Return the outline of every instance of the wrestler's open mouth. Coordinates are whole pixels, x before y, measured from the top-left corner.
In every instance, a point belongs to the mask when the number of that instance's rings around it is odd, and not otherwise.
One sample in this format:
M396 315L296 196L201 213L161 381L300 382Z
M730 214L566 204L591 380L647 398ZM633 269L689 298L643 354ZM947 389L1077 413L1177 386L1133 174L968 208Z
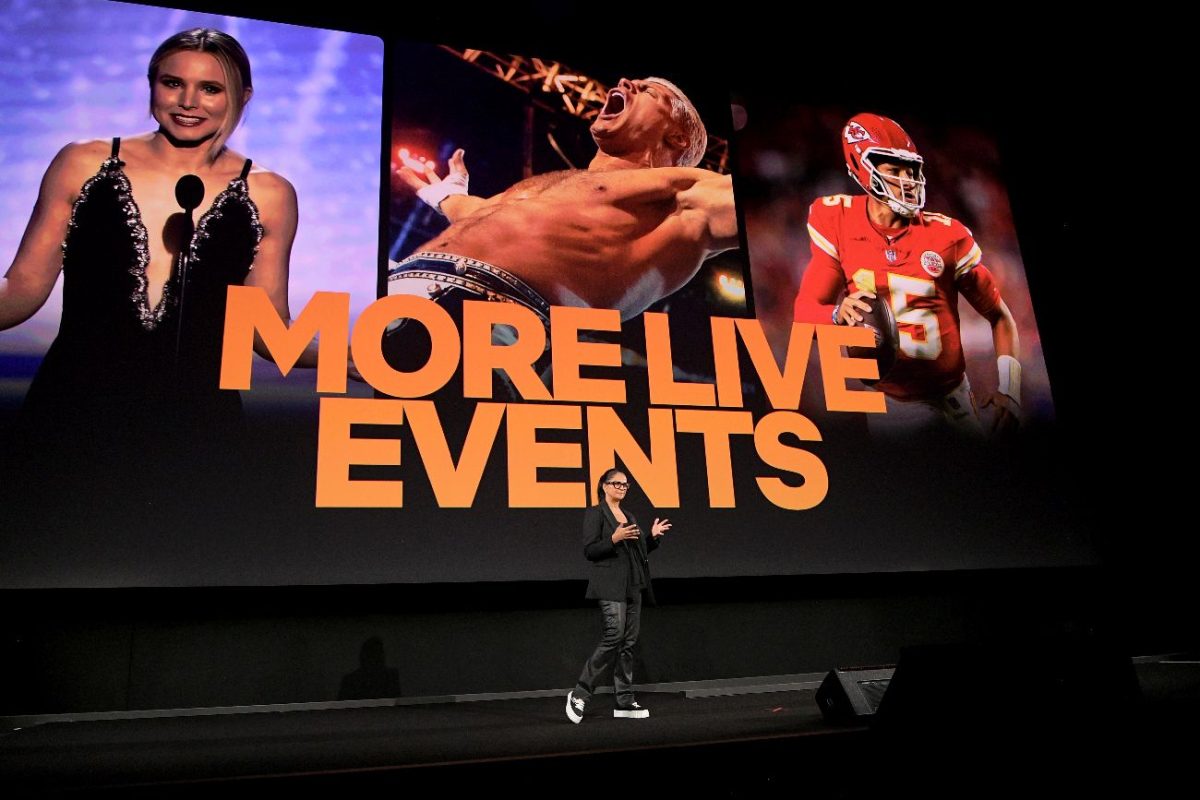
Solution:
M618 89L614 89L609 92L605 105L600 114L600 118L607 119L615 118L623 113L626 107L626 99L624 93Z

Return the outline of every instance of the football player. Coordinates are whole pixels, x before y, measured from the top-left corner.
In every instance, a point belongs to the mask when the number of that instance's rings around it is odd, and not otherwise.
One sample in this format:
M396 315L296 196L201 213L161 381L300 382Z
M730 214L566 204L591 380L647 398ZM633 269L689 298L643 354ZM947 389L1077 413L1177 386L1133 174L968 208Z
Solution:
M924 210L926 185L922 158L906 133L894 120L867 112L853 117L842 130L843 151L849 174L867 194L841 194L818 198L810 206L808 226L812 254L793 307L795 321L845 325L861 323L869 301L889 304L899 329L899 354L894 366L873 388L885 394L887 415L868 415L872 430L914 430L945 425L973 432L982 430L965 372L965 362L959 330L958 296L962 295L991 325L999 375L998 389L983 405L994 406L991 431L1011 429L1018 424L1020 397L1019 343L1016 324L989 270L981 262L981 252L970 230L952 217Z

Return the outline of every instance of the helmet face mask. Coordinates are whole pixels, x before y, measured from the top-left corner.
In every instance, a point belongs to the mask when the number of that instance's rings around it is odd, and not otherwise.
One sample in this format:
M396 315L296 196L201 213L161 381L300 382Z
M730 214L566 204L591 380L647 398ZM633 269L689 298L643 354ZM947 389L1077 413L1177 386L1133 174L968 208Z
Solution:
M864 154L863 159L870 173L870 185L867 189L868 193L888 205L893 212L903 217L912 217L923 208L925 201L925 181L922 168L923 162L918 155L915 160L888 155L880 155L876 149L870 149ZM879 167L892 166L894 168L886 171Z
M915 216L925 204L925 180L922 160L911 140L899 125L888 118L873 114L858 114L849 121L843 130L843 149L849 174L869 195L888 206L897 215L908 218Z

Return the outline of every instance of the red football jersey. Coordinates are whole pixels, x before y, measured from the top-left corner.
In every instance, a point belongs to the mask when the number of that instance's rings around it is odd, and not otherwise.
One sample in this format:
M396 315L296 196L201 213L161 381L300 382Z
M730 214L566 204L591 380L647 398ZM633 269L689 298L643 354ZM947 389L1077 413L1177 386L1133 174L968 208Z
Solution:
M989 279L981 281L972 273L980 265L981 253L969 229L949 216L922 211L902 229L877 229L867 215L868 196L833 195L816 199L810 207L808 229L813 253L795 302L795 319L800 322L831 323L835 300L843 288L850 292L869 290L891 306L899 331L899 359L886 380L877 384L878 389L901 400L944 395L960 383L966 367L959 332L958 296L961 289L980 312L986 314L999 303L999 295Z

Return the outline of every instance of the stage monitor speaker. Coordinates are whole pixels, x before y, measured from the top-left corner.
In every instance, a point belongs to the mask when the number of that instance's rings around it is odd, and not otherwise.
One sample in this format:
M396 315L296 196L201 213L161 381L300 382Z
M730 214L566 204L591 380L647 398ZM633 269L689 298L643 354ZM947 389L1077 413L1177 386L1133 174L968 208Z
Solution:
M844 722L867 719L874 715L888 687L894 671L893 667L875 667L852 669L835 669L827 674L816 694L816 700L827 721L834 722Z

